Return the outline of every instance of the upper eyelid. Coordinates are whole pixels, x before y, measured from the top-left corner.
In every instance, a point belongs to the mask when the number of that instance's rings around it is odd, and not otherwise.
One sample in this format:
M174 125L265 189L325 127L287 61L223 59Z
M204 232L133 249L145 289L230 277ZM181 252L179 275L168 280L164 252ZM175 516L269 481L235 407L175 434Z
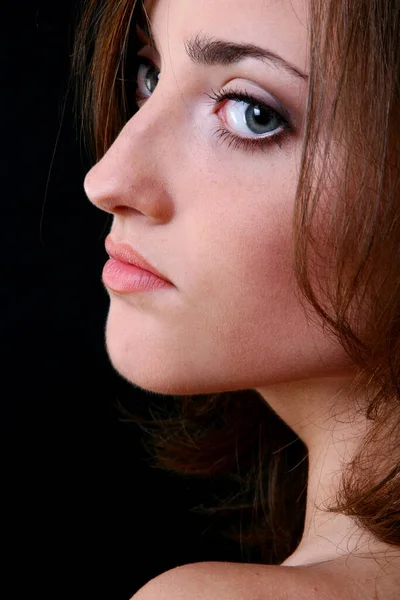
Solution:
M155 48L150 44L144 44L146 45L141 46L139 50L137 51L136 56L138 58L143 58L151 61L156 67L159 60L159 56Z
M246 90L232 90L228 89L220 91L222 96L224 93L231 94L236 94L243 97L243 100L245 103L247 98L248 103L256 105L258 104L263 106L264 108L271 109L277 112L285 121L292 126L294 126L293 119L291 115L285 106L274 96L265 91L264 93L267 93L272 100L272 102L262 98L258 98L250 92Z
M160 60L161 54L153 37L150 31L150 36L147 35L145 31L143 31L137 24L136 27L137 38L139 42L139 49L136 55L140 56L140 52L148 48L153 56L157 57L157 62L161 61Z
M215 92L207 95L217 103L220 104L226 99L230 101L242 102L249 105L260 106L267 110L271 110L276 113L282 122L286 124L289 129L293 131L296 129L296 125L295 121L284 106L282 105L276 100L277 106L273 106L267 101L257 98L250 93L238 89L234 90L227 89L220 92Z
M149 34L145 31L137 24L136 25L136 30L137 38L139 42L139 44L144 46L148 45L153 47L156 48L156 45L153 37L150 32Z

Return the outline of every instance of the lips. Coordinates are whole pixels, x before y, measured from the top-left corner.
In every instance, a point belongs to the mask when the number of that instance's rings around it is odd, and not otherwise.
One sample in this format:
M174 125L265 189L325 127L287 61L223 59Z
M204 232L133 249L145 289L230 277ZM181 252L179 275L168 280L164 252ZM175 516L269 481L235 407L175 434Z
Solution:
M110 236L107 236L105 243L105 248L110 257L122 262L133 265L149 272L161 279L171 284L171 282L134 249L126 243L117 243L112 240Z

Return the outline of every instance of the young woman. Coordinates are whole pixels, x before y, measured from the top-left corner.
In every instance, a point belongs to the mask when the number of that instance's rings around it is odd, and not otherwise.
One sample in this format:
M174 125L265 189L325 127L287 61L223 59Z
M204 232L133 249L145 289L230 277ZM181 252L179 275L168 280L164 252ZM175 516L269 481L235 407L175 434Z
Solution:
M400 597L400 268L399 36L400 5L393 0L158 0L136 3L132 0L90 0L77 39L75 64L84 84L84 109L90 118L97 162L84 180L89 201L114 217L105 245L110 256L102 275L111 300L105 333L107 351L116 370L130 382L150 392L174 396L180 404L181 418L166 420L167 435L154 441L163 465L182 472L208 475L232 472L245 491L236 509L258 518L246 537L259 550L260 564L201 563L177 568L154 579L135 595L138 600L210 598L221 599L324 598L393 600Z

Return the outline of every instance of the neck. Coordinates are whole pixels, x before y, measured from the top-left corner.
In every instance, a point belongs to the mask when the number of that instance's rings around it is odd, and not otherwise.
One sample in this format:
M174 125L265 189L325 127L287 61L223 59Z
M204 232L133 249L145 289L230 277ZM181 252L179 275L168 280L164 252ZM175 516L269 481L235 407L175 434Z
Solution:
M301 565L337 559L350 554L370 555L375 547L378 552L382 544L375 543L370 534L356 525L352 519L342 514L329 513L326 509L334 505L344 470L354 456L363 438L367 432L367 419L354 411L354 402L349 399L349 386L352 379L342 377L274 386L257 390L273 409L306 444L308 451L309 467L305 524L302 539L297 549L282 565L289 566Z

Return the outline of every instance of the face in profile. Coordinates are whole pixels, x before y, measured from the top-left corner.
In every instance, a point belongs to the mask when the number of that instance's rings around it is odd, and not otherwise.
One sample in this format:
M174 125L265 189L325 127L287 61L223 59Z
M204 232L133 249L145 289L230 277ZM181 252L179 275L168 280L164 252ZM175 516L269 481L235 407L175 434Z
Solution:
M123 377L146 390L167 394L193 394L264 387L272 384L342 374L348 366L343 351L314 324L309 323L298 297L292 262L292 222L304 130L308 64L308 30L307 3L303 0L268 2L261 0L198 0L195 5L185 0L157 0L148 5L152 40L143 38L137 78L137 100L139 108L101 160L86 177L85 188L89 198L97 207L114 215L110 235L113 242L130 244L171 284L147 291L123 292L109 289L110 305L106 328L106 345L112 364Z

